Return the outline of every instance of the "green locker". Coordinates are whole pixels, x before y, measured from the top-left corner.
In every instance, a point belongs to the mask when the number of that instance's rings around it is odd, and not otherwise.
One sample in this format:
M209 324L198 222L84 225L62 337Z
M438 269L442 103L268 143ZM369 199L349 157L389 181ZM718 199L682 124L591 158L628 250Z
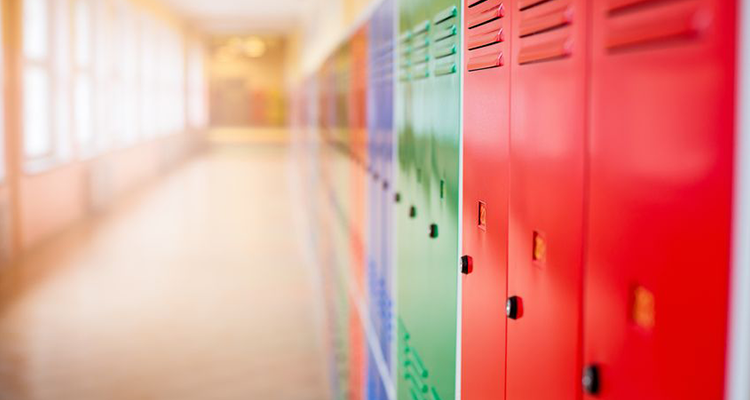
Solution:
M398 399L455 399L456 375L457 296L459 249L460 88L460 39L461 27L460 2L452 0L405 0L400 3L399 22L399 78L397 86L396 126L398 131L398 156L397 185L401 198L396 209L398 339Z

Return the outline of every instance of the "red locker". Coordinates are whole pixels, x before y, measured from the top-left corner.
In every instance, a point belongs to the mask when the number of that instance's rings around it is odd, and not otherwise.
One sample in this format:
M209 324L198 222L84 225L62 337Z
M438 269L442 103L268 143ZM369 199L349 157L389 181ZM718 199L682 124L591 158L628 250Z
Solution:
M510 98L509 40L507 33L510 29L509 14L506 9L510 3L499 0L470 0L465 2L464 97L464 124L463 219L462 223L464 275L462 281L462 349L461 398L465 400L503 399L505 388L505 336L506 324L505 311L507 256L508 159Z
M368 159L367 146L367 90L368 64L367 41L368 27L364 26L355 32L350 39L350 68L348 72L350 76L350 84L348 96L350 151L355 162L351 164L350 185L351 207L350 212L351 222L351 239L353 262L353 277L358 293L364 296L365 290L365 247L367 231L365 226L367 205L366 206L367 194L366 188L369 178L367 172L372 169L370 165L372 161Z
M507 342L507 399L563 400L580 398L582 269L585 153L587 96L587 2L583 0L518 0L513 7L511 75L510 180L508 262Z
M679 1L596 1L593 10L591 131L590 148L590 210L588 220L584 359L586 389L597 394L586 398L630 400L635 399L722 399L725 365L733 150L736 2L717 0L687 0Z
M367 127L366 110L368 65L367 50L367 25L355 31L348 42L350 51L349 68L349 90L348 94L349 150L354 162L350 164L349 186L350 206L349 211L351 256L351 276L356 295L350 299L351 303L352 317L350 329L350 385L349 400L361 400L365 393L365 362L367 349L360 317L356 309L356 303L365 297L365 267L366 263L365 246L367 239L366 221L367 199L366 186L368 182L367 168L370 161L367 156Z

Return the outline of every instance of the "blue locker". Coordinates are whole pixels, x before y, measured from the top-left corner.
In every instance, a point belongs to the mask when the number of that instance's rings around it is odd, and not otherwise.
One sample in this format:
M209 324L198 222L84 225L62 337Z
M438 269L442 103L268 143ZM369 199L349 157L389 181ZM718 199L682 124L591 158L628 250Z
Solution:
M393 347L392 333L393 329L392 244L392 233L393 181L394 177L392 163L394 129L393 124L393 111L394 23L395 11L394 0L384 0L371 16L369 35L369 85L368 98L368 150L370 177L367 188L369 200L368 219L369 239L367 245L367 294L371 321L377 335L378 349L388 368L387 381L391 382L392 366L391 356ZM388 399L381 376L371 387L368 383L367 399ZM374 356L371 351L368 362L368 380L379 374Z

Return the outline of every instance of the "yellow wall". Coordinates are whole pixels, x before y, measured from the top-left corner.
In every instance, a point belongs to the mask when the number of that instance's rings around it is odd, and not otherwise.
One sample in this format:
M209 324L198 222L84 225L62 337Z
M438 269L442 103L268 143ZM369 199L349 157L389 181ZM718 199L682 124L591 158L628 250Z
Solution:
M257 127L277 127L285 124L285 112L286 108L284 91L285 69L279 67L285 65L287 54L285 40L279 37L255 36L239 36L217 37L211 40L211 53L209 70L211 89L211 126L227 127L250 126ZM262 43L263 52L252 56L232 49L241 48L244 41L252 41Z
M300 80L317 70L319 66L352 31L380 0L330 0L323 2L324 6L309 14L297 30L289 36L287 75L289 87L295 87Z

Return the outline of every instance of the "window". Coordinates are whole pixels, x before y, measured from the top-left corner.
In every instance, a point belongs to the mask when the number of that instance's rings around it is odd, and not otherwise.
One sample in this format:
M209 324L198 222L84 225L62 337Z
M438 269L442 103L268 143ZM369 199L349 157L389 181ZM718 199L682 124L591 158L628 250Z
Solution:
M30 165L48 165L50 160L57 162L67 159L75 152L82 157L89 157L108 149L136 144L139 139L183 131L186 120L186 73L184 35L180 30L146 12L140 12L131 0L22 0L23 35L22 52L22 112L24 157Z
M157 53L156 44L154 40L155 22L147 15L143 15L141 22L140 49L140 84L141 107L140 112L141 128L143 136L147 138L151 138L155 136L158 129L156 122L157 116L156 109L157 105L156 90L156 71L155 54Z
M24 153L28 159L38 159L53 155L54 143L52 134L51 113L51 96L50 70L51 64L49 47L50 37L50 23L49 18L50 4L48 0L25 0L23 4L23 54L24 58L23 81L23 103Z
M95 142L97 152L112 147L115 142L116 135L114 121L115 100L116 96L113 56L116 52L112 49L120 49L113 45L116 36L113 27L111 5L109 1L93 1L94 9L94 86L95 90L94 115Z
M207 121L207 100L206 102L207 89L205 85L205 55L202 43L197 41L191 44L189 59L189 79L188 77L189 91L188 96L189 122L192 128L197 129L205 128Z
M54 32L55 38L54 42L55 48L55 53L53 69L53 80L55 88L54 109L54 118L55 150L58 161L68 159L72 154L71 127L72 123L71 118L71 91L70 30L70 3L65 0L53 0L55 17Z
M76 0L74 8L74 60L74 97L73 101L74 109L74 123L76 140L80 154L92 154L95 150L96 145L94 132L92 67L93 59L92 11L90 0Z
M69 139L70 129L70 94L69 43L70 35L69 16L70 8L67 0L24 0L23 4L22 93L23 147L27 168L36 169L53 162L58 162L66 158L71 152Z
M118 18L119 40L122 49L119 53L119 58L116 62L116 75L119 81L118 95L116 97L120 102L117 108L117 128L119 143L126 145L134 144L138 138L138 125L133 121L138 121L138 97L139 93L138 84L139 67L138 58L138 25L131 5L127 1L119 0L116 14Z

